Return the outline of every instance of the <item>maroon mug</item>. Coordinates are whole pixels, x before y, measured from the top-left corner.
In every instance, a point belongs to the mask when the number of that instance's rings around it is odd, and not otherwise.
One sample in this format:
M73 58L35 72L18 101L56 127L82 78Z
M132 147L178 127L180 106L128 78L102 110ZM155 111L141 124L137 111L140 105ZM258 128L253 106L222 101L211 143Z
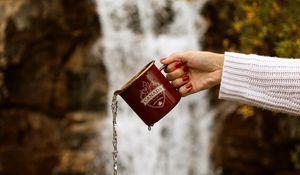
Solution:
M146 125L151 126L165 116L168 112L172 110L180 100L181 96L178 92L170 83L157 67L155 66L154 61L151 61L137 74L131 79L119 90L115 92L121 96L126 102L144 122Z

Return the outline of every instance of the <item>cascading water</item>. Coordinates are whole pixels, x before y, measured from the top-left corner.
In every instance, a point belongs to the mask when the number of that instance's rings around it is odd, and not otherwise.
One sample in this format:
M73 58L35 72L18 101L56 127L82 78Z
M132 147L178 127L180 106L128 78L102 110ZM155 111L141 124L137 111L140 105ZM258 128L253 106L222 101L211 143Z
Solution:
M202 7L206 0L178 0L174 1L166 0L97 0L103 34L101 41L101 46L103 49L103 58L107 69L110 88L108 103L110 103L112 95L114 90L118 89L130 78L152 59L157 60L156 64L160 67L158 59L174 52L190 50L201 50L198 42L206 28L206 24L199 14ZM181 99L178 105L165 117L153 126L149 133L148 128L121 98L119 98L119 106L117 120L118 144L118 173L124 175L208 175L210 170L208 154L209 152L209 132L213 114L208 108L208 103L205 90L203 92L187 97ZM103 162L105 162L106 174L113 174L112 159L112 115L109 116L101 129L102 137Z

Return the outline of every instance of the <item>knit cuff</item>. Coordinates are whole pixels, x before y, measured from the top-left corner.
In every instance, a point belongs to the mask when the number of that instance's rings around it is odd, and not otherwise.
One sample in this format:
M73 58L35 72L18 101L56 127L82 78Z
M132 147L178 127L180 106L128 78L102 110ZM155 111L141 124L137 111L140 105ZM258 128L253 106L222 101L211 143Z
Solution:
M225 52L224 59L224 63L220 88L219 97L220 99L233 100L242 102L247 101L248 91L250 85L249 84L249 70L251 65L250 61L251 61L250 55L229 52Z

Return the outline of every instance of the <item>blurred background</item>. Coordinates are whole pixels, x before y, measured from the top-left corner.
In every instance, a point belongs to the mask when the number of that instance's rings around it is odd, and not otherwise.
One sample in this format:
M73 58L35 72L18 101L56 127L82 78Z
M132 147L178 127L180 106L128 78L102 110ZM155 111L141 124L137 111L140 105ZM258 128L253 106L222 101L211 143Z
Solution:
M112 118L110 110L110 103L113 91L119 88L133 75L151 60L156 60L156 64L160 67L158 59L174 52L190 50L207 50L217 52L231 51L292 58L300 58L300 1L292 0L251 0L113 0L0 0L0 175L112 175ZM218 87L182 99L179 105L149 131L147 127L120 97L117 122L119 156L118 168L119 174L126 175L294 175L300 174L300 118L255 108L251 106L218 100Z

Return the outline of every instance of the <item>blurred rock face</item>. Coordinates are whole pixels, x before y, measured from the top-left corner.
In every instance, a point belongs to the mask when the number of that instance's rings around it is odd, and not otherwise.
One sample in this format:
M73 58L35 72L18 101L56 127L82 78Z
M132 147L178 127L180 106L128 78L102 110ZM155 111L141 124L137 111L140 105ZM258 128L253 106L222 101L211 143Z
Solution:
M101 35L99 22L93 1L87 0L78 1L68 0L53 0L49 1L31 0L16 0L14 1L0 1L0 129L0 174L83 174L102 171L100 165L94 165L97 159L99 146L98 128L106 106L106 97L107 83L105 69L101 59L90 54L91 46Z
M271 112L253 108L255 111L254 115L247 117L242 115L242 111L245 106L237 106L228 103L224 103L219 114L216 118L213 132L214 132L211 157L214 167L225 175L240 175L238 174L251 175L270 174L279 175L283 174L290 175L298 175L300 170L295 168L297 162L293 160L293 156L299 157L299 152L296 151L296 146L299 142L300 134L299 129L300 121L296 118L290 116L286 116L282 114L275 114Z
M7 91L6 97L2 100L2 104L13 106L18 105L26 106L44 111L59 112L82 109L87 110L97 110L103 101L99 100L103 96L105 88L105 80L103 74L99 71L102 65L89 55L90 44L99 36L99 24L94 5L90 3L92 1L81 1L74 4L72 0L56 1L25 1L18 0L19 8L15 9L12 13L5 17L5 26L2 32L4 33L3 59L6 63L4 83L6 87ZM3 0L3 7L9 9L15 7L14 3L10 4Z

